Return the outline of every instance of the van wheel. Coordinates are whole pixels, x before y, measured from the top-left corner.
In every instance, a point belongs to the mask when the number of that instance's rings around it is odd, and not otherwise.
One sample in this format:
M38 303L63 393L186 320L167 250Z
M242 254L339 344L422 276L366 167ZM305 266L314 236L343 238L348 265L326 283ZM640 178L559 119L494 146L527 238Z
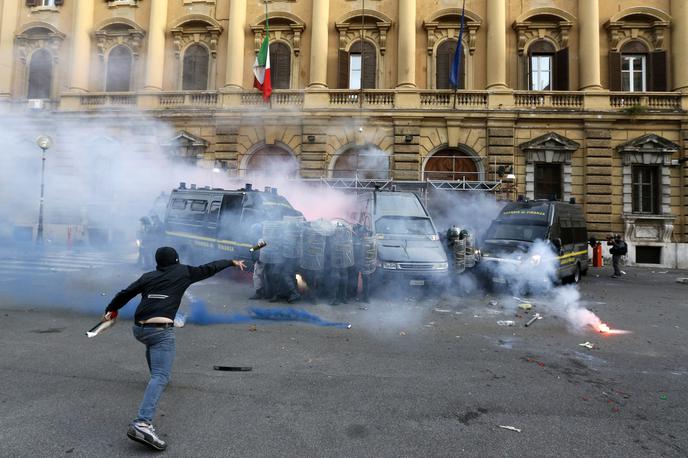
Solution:
M580 264L577 263L573 274L571 278L571 283L576 284L580 283L582 273L581 271Z

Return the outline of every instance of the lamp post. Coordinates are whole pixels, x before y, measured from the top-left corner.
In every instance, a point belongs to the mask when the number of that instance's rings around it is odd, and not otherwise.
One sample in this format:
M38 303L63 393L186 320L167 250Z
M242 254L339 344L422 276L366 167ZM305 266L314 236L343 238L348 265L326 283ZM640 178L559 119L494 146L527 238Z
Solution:
M40 198L39 215L36 239L36 244L43 244L43 216L44 194L44 176L45 172L46 150L52 146L52 138L42 135L36 139L36 143L42 150L42 160L41 177Z

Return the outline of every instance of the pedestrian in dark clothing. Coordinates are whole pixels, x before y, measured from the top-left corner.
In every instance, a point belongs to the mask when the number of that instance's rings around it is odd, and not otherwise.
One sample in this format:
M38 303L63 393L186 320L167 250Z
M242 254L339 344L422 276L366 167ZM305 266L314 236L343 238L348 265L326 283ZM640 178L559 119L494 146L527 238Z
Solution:
M611 278L619 278L622 274L620 268L620 264L621 258L627 254L627 246L626 242L622 240L620 234L616 234L613 239L608 242L608 245L611 245L610 253L612 254L612 261L614 272Z
M174 319L185 291L192 284L210 277L230 266L235 266L243 270L245 266L243 261L235 260L219 260L196 267L180 264L176 250L170 247L161 247L155 252L156 270L143 274L139 279L117 294L106 308L103 320L108 321L113 318L112 313L123 307L139 293L142 297L135 313L133 331L134 337L146 346L146 358L151 376L138 411L137 417L128 428L127 435L131 439L145 444L157 450L164 450L167 444L157 436L152 421L161 395L169 381L171 370L175 355Z

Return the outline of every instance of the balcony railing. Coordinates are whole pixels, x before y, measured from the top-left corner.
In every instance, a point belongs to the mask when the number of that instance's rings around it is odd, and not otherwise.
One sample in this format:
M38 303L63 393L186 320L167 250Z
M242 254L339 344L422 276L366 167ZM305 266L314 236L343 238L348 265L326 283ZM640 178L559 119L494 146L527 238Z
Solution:
M450 90L434 90L432 91L420 91L420 102L421 108L430 109L450 109L455 107L459 109L471 108L476 109L486 109L488 106L488 93L485 91L459 91L455 92Z
M417 90L365 90L324 89L320 90L274 90L270 101L266 103L258 90L229 92L213 91L144 92L63 94L59 100L59 109L56 103L50 109L69 111L110 109L173 110L291 110L352 109L375 110L422 110L426 112L498 109L502 110L567 111L613 111L633 115L649 112L677 112L685 110L688 105L688 95L675 92L646 92L642 93L620 92L532 91L487 91Z

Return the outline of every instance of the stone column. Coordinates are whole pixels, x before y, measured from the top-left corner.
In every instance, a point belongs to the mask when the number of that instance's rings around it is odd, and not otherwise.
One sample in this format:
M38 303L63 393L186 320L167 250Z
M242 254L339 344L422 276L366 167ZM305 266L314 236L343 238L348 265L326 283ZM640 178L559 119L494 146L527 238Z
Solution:
M487 88L507 88L506 77L506 9L505 0L487 0Z
M327 88L327 63L328 41L329 9L329 0L313 0L312 11L311 53L310 58L310 79L308 87L321 88Z
M69 90L75 92L87 92L89 87L91 54L91 34L93 25L94 7L94 1L80 1L74 3L74 14L72 59L70 63L72 72L70 77Z
M2 9L0 12L0 100L12 98L12 81L14 57L14 38L16 30L20 0L5 0L2 4Z
M245 32L246 24L246 13L247 5L246 0L231 0L229 16L227 61L226 68L225 85L235 89L243 89L244 56Z
M599 0L578 0L579 22L579 86L580 90L601 90L600 63L600 32L599 9Z
M673 22L671 29L672 40L671 47L673 78L673 86L674 90L679 90L683 92L688 92L688 3L684 0L671 0L671 11Z
M416 54L415 49L415 45L416 35L415 30L416 8L416 0L399 0L399 32L398 45L397 68L397 87L415 87L415 58Z
M163 87L163 83L165 48L165 37L167 22L167 16L168 4L167 0L151 0L150 5L150 14L148 36L148 44L146 54L146 69L144 87L145 90L154 91L161 91Z

